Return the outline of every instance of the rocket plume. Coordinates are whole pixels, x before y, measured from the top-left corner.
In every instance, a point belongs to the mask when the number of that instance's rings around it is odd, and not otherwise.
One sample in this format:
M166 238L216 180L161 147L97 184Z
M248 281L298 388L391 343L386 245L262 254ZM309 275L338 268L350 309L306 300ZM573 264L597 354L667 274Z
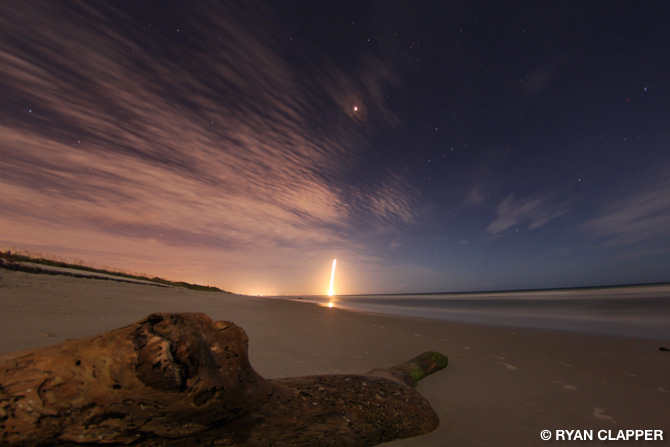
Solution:
M335 272L336 266L336 259L333 260L332 268L330 284L330 286L328 294L329 296L333 296L334 294L334 288L333 290Z

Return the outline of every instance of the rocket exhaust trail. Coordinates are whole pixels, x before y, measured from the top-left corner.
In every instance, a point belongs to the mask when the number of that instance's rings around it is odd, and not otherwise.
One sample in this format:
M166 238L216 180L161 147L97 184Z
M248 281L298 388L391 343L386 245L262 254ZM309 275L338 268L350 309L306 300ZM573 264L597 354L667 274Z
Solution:
M333 286L334 284L334 280L336 265L336 259L333 260L332 268L330 284L330 286L328 294L329 296L333 296L334 294Z

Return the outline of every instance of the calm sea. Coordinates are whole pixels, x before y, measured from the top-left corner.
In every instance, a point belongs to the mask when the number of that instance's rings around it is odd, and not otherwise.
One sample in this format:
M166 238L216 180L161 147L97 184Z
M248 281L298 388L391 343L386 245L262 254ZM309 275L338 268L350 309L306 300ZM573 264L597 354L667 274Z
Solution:
M670 341L670 284L630 286L599 288L501 292L385 295L312 296L293 298L300 301L313 302L325 306L360 311L438 319L449 321L561 330L646 338Z

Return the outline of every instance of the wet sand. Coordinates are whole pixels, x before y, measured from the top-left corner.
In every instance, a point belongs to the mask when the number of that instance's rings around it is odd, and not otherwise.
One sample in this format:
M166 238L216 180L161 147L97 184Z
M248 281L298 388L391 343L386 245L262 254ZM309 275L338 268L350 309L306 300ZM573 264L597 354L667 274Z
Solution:
M645 340L444 322L437 320L360 313L299 302L87 279L0 270L0 353L59 343L67 339L92 335L129 324L153 312L203 312L215 320L230 320L244 328L249 335L251 364L263 377L270 378L339 373L363 373L373 368L401 363L424 351L436 350L449 356L449 367L419 382L419 391L427 397L440 417L441 425L435 432L419 437L396 441L385 445L408 446L527 446L563 444L563 441L541 441L541 430L593 430L596 437L599 430L664 430L664 441L654 445L670 444L670 352L659 352L659 346L670 346L670 340ZM616 446L643 443L618 441ZM582 442L591 446L598 440Z

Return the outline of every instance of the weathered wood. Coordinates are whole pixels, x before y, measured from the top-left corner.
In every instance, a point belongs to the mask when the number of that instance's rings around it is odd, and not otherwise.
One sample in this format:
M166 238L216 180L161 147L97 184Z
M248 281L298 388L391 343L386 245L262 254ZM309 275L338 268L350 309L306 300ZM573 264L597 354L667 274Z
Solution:
M203 314L153 314L139 322L95 337L67 341L54 346L0 355L0 445L29 447L46 446L100 446L123 445L160 446L265 446L276 445L369 446L394 439L418 435L434 430L440 421L426 400L408 384L447 365L445 357L435 353L427 353L397 367L373 370L367 375L335 375L266 380L256 373L247 360L247 337L242 329L230 322L214 322Z
M448 363L448 358L441 353L430 351L421 354L405 363L388 368L375 368L366 374L376 375L388 378L413 387L416 387L419 381L427 376L447 367Z

